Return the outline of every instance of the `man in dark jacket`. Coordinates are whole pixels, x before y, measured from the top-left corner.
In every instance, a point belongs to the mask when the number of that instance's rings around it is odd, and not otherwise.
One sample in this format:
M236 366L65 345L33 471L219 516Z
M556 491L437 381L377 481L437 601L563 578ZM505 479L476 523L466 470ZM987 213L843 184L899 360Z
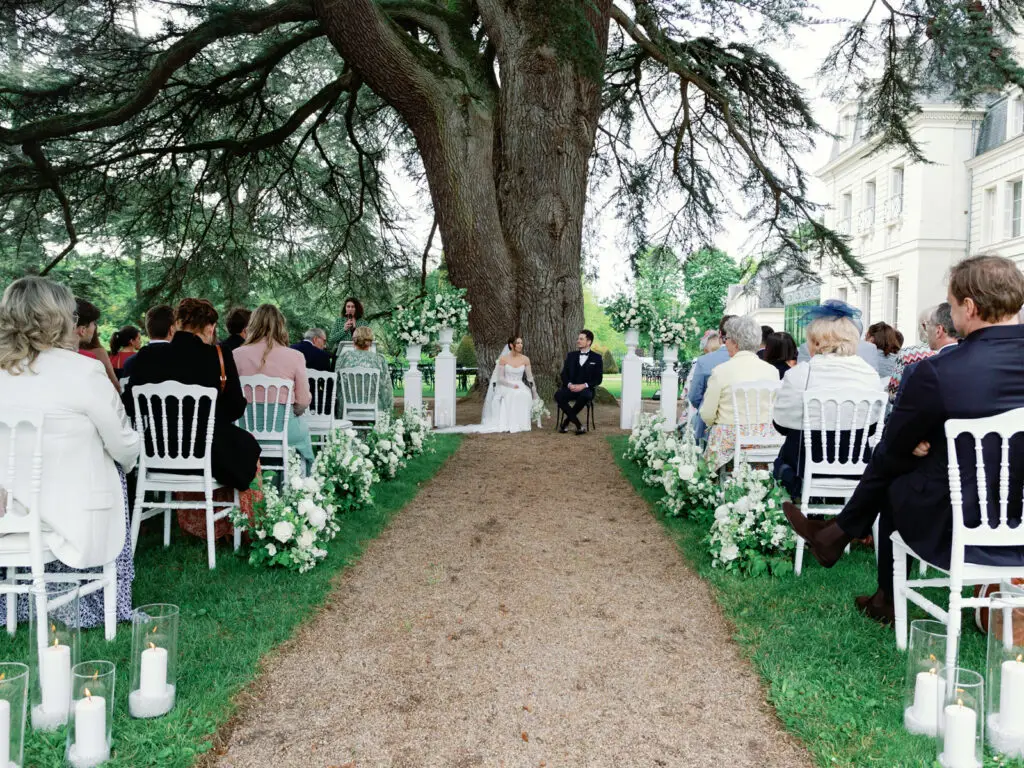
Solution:
M869 535L876 516L879 520L878 590L874 595L857 598L858 608L868 616L884 623L892 622L894 613L891 533L896 529L914 553L940 567L949 567L952 538L952 506L949 493L947 444L944 429L948 419L972 419L992 416L1024 406L1024 326L1018 325L1018 314L1024 301L1024 277L1014 263L1001 257L981 256L965 260L951 270L948 294L953 323L963 342L957 347L918 362L911 376L906 377L881 441L853 496L833 522L807 519L794 504L784 504L785 514L798 534L805 538L814 557L827 568L835 563L851 540ZM957 448L964 491L964 513L967 526L980 524L981 514L974 478L974 445L966 442ZM966 559L972 563L999 565L1024 564L1024 552L1016 547L967 548ZM1010 455L1011 519L1021 520L1021 479L1024 475L1024 441L1017 437ZM1001 460L997 441L984 443L983 459L993 478Z
M227 315L225 323L229 336L220 342L220 346L225 353L229 354L244 344L247 334L247 326L252 312L244 307L234 307Z
M593 401L596 389L603 381L603 357L591 349L595 337L591 331L584 329L578 335L578 350L567 354L561 374L562 387L555 393L555 399L565 416L560 426L559 432L566 433L570 422L575 425L577 435L586 434L586 429L579 420L578 415L580 411Z
M305 358L307 370L326 371L331 371L330 356L325 350L327 343L327 334L323 329L313 328L306 331L303 340L291 346L290 348L301 352Z

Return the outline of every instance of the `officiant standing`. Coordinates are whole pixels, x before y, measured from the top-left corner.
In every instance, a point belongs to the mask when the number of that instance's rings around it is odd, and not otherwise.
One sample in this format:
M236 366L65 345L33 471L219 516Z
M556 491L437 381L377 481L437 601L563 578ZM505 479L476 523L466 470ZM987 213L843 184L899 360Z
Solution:
M335 356L340 342L352 342L355 329L366 324L362 320L364 313L364 308L358 298L350 297L345 300L341 315L336 319L328 337L327 346L329 350L335 350Z
M555 399L564 416L560 424L559 432L567 433L569 422L575 425L577 435L585 434L587 430L581 423L578 417L579 413L593 401L597 388L603 381L603 357L591 349L595 337L591 331L584 329L578 335L578 350L567 355L561 374L562 388L555 393Z

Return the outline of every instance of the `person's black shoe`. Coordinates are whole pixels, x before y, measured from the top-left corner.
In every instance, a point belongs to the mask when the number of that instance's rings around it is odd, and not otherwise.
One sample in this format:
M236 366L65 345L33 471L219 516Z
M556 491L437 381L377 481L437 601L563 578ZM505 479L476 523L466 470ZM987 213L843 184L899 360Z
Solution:
M854 598L857 609L865 616L883 625L892 625L895 620L894 602L892 596L885 593L882 589L878 589L873 595Z
M581 426L576 429L575 433L577 436L586 434L588 430L584 427Z
M562 434L567 434L568 430L567 424L563 422L563 423L564 424L560 425L558 432Z

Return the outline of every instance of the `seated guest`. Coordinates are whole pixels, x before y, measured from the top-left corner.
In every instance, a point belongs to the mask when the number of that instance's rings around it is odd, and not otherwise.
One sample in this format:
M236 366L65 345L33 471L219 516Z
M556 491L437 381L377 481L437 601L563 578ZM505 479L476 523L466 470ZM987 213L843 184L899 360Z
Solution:
M370 349L374 341L374 337L372 329L366 326L358 326L353 335L353 347L344 350L340 353L336 362L335 371L340 371L350 368L377 368L380 372L380 382L378 390L378 412L390 415L393 407L393 393L389 369L386 361L382 355L374 352ZM344 394L339 384L338 394L337 413L341 415L344 402Z
M110 342L110 362L115 372L119 377L123 375L124 364L129 358L138 352L142 345L141 333L135 326L127 325L112 334Z
M712 370L730 359L729 353L723 345L717 349L708 352L697 359L693 366L693 376L688 392L688 399L690 404L696 411L693 423L695 437L699 442L705 438L706 427L699 414ZM725 324L734 315L726 315L721 319L718 331L720 344L724 344L726 340Z
M775 333L773 328L766 325L761 325L761 331L762 335L761 344L757 352L757 357L763 360L765 355L765 350L767 343L769 337Z
M109 357L100 342L98 332L98 321L100 317L100 311L96 306L84 299L76 298L76 321L75 331L78 341L78 351L82 355L98 361L103 367L108 378L118 392L120 392L120 384Z
M325 330L318 328L313 328L306 331L303 340L291 346L291 349L297 350L304 356L307 370L324 371L330 371L330 356L325 350L327 343L327 336Z
M707 330L699 343L699 355L691 362L681 391L680 398L684 404L679 417L677 428L682 430L686 424L691 424L696 415L697 411L689 401L689 394L696 368L696 361L701 355L718 350L722 346L719 335L718 330Z
M718 332L719 331L711 331L705 336L706 340L701 347L701 355L717 351L722 348L723 344Z
M805 391L855 388L879 390L879 378L876 371L856 354L860 335L854 316L860 312L841 301L830 301L808 311L801 322L807 322L806 335L811 357L808 361L800 362L785 375L775 404L774 419L776 430L785 436L785 442L775 462L774 475L793 498L800 498L804 457L803 416L803 396ZM816 455L822 449L820 435L812 435L812 446ZM848 444L844 438L838 450L841 456L849 452ZM858 444L861 438L854 436L854 445ZM848 440L848 429L842 436Z
M863 325L860 310L852 307L845 302L835 299L830 299L823 304L833 306L843 305L851 311L850 317L857 330L858 336L856 354L875 370L877 375L880 363L880 352L874 344L860 337L863 332ZM798 347L798 362L805 362L810 359L809 346L806 342Z
M735 430L736 415L733 408L732 389L734 385L744 382L764 381L774 383L778 381L778 372L774 366L758 358L756 354L761 342L761 329L751 316L730 318L725 325L726 339L725 343L730 359L712 371L700 411L700 417L710 430L706 455L716 470L732 459L737 436ZM771 423L749 424L741 422L745 434L752 436L775 435Z
M894 400L898 391L906 368L936 353L931 349L927 335L927 328L929 320L934 314L936 307L932 306L922 311L918 319L917 331L919 338L919 343L911 346L905 346L896 354L894 369L890 379L889 389L890 401Z
M870 326L865 336L865 340L875 345L880 354L879 358L878 373L880 377L891 377L895 369L896 359L902 345L902 340L896 329L884 322L879 322Z
M354 333L356 328L364 325L361 321L364 315L364 307L356 297L349 297L344 302L341 315L335 322L328 337L328 348L334 351L335 356L340 353L339 344L343 342L354 342Z
M229 311L225 323L229 336L220 343L221 348L227 353L232 353L244 344L246 339L246 329L251 316L251 311L243 307L236 307Z
M153 307L148 310L146 317L146 329L149 340L147 347L168 343L174 335L174 308L165 304ZM134 363L140 351L126 359L124 365L122 373L122 377L130 377Z
M965 340L958 346L919 362L912 374L906 377L882 438L855 492L839 516L828 522L807 519L796 505L784 505L787 518L821 564L831 568L851 540L868 535L876 518L879 522L878 588L874 595L857 598L857 607L872 619L889 624L894 617L892 531L897 530L909 547L939 568L949 568L952 537L952 509L949 492L947 443L944 430L947 420L990 417L1024 406L1024 329L1016 319L1024 300L1024 276L1011 260L993 256L977 256L962 261L951 269L948 296L954 328ZM968 563L1020 567L1024 562L1024 551L1018 547L972 547L965 552ZM1021 520L1021 480L1024 464L1020 441L1015 439L1010 459L1010 521ZM961 473L967 527L982 524L973 469ZM983 460L990 470L989 481L1000 466L1001 453L998 440L984 443ZM961 449L961 467L974 467L975 445L966 441ZM985 514L998 516L998 509L989 508Z
M786 332L778 332L770 335L765 348L764 360L776 367L780 380L784 377L787 372L796 365L798 355L797 346L792 336Z
M72 293L63 286L42 277L26 277L9 284L0 301L0 402L44 414L40 508L43 542L61 562L48 565L46 571L93 568L117 560L117 617L122 620L130 619L132 566L124 472L134 468L140 451L139 440L105 374L96 362L77 354L76 303ZM81 608L86 627L103 624L103 594L99 592L81 598ZM26 432L19 435L16 455L27 471L34 443ZM30 472L24 471L12 489L15 502L30 499ZM0 465L5 467L10 451L10 431L0 429ZM0 483L8 482L5 471L0 477Z
M312 399L303 354L288 347L288 333L285 317L275 305L262 304L252 313L247 330L245 344L234 352L235 363L240 376L261 375L292 381L293 417L288 419L288 436L289 446L298 451L302 457L311 462L314 456L308 426L304 419L299 418L308 408ZM257 424L263 424L264 402L254 400ZM278 402L286 402L287 394L281 391ZM252 397L267 397L266 392L251 393Z
M241 389L233 356L214 345L218 315L212 304L205 299L185 298L179 303L175 313L175 331L169 343L149 345L141 350L135 358L130 380L123 399L130 413L134 413L133 388L139 385L160 383L169 381L212 388L218 391L215 409L211 460L214 479L219 483L238 490L247 490L257 473L260 449L257 441L246 431L236 426L235 422L245 413L246 401ZM206 416L201 414L196 427L198 435L206 428Z

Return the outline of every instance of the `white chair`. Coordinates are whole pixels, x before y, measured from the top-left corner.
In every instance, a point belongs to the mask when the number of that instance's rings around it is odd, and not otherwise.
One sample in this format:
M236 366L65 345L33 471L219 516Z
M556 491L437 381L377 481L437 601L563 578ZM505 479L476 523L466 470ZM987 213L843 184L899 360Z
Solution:
M964 586L1001 582L1009 583L1013 578L1024 577L1024 565L1004 567L973 564L965 561L965 548L970 547L1024 547L1024 522L1011 526L1008 515L1011 492L1018 500L1022 492L1019 483L1011 490L1009 482L1010 439L1024 432L1024 407L1000 415L976 419L950 419L945 425L948 459L948 478L952 511L952 542L949 568L945 569L926 561L906 544L898 532L892 533L896 640L899 650L907 646L907 600L911 601L947 626L947 666L952 667L956 664L963 608L991 605L990 597L963 598ZM968 502L976 502L982 515L981 523L975 528L965 525L963 487L956 444L960 436L970 436L973 440L976 488ZM946 575L941 577L907 580L907 555ZM983 463L982 440L989 435L999 436L1001 464L997 467ZM948 610L944 610L917 590L930 587L948 589ZM988 491L998 486L998 504L988 498ZM998 522L994 525L990 513L998 507ZM989 484L989 477L997 471L998 483ZM963 453L970 449L961 441Z
M853 493L867 465L871 449L879 439L888 399L887 393L869 388L807 390L803 395L803 434L804 446L801 506L805 514L836 516ZM799 576L802 570L805 541L797 535L794 571ZM820 433L821 459L814 460L813 432ZM810 498L841 499L843 504L827 503L811 505ZM844 433L848 435L849 446L842 446ZM859 443L855 440L859 431L861 435ZM872 427L876 428L874 434L869 434Z
M240 376L240 384L249 404L243 417L238 421L238 425L255 436L261 447L261 466L263 470L281 471L283 484L288 484L288 457L289 453L288 422L292 415L294 399L292 380L259 375ZM254 406L263 405L262 412Z
M339 373L343 403L342 418L352 422L356 430L370 430L376 424L378 417L378 391L380 384L380 370L375 368L362 367L358 368L342 369Z
M119 385L122 393L124 393L127 386L130 381L130 377L120 377L119 380Z
M880 389L887 391L890 383L891 377L889 376L880 376L879 381Z
M774 461L784 441L784 437L777 433L769 438L756 433L752 428L762 424L772 425L775 400L783 382L779 381L758 381L742 382L731 386L732 403L734 415L734 428L736 436L733 459L733 472L737 472L742 462L753 463L769 463Z
M211 454L218 389L171 382L133 386L136 431L140 434L141 446L131 538L133 553L137 546L141 522L162 515L164 532L163 541L165 547L170 545L172 509L205 509L208 558L208 567L214 570L216 566L214 523L228 516L232 507L239 507L239 493L234 489L233 501L214 501L214 491L224 487L213 479ZM203 500L176 501L171 498L174 492L203 493ZM200 432L196 414L204 414L207 428ZM239 550L241 531L234 528L234 550ZM158 495L158 501L145 501L147 491Z
M116 637L116 604L117 584L116 561L105 563L99 572L47 573L44 566L57 560L43 540L40 511L43 461L42 446L45 416L41 413L0 405L0 435L6 435L8 447L5 471L0 477L0 509L4 510L0 522L0 566L6 571L6 579L0 583L0 594L6 594L6 624L8 633L13 636L17 630L17 595L28 594L35 587L34 597L38 616L46 616L50 607L44 585L48 582L79 583L79 596L103 590L105 638L109 641ZM25 487L27 477L28 497L15 499L9 489ZM37 622L42 645L46 643L46 621ZM17 569L28 569L27 573L19 573Z
M306 417L312 443L315 446L323 443L338 425L336 413L338 378L337 373L307 370L309 385L312 398Z

